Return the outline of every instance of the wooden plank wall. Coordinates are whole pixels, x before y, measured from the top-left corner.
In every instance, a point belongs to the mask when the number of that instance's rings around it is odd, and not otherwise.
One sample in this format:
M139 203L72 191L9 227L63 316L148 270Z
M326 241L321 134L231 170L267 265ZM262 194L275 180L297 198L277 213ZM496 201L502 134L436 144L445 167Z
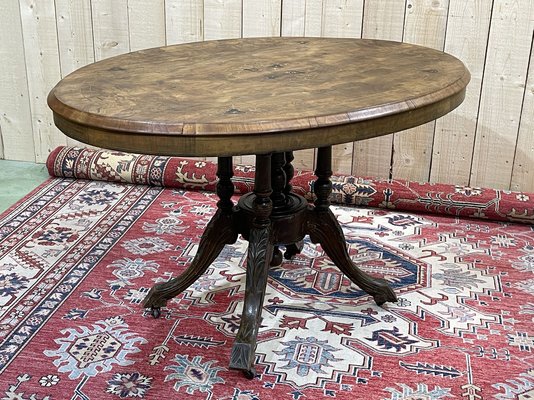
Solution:
M2 0L0 6L0 138L0 158L44 162L49 152L60 144L76 144L54 128L51 114L46 105L47 93L59 79L83 65L122 53L159 45L228 38L263 36L320 36L377 38L415 43L446 51L461 58L472 72L472 79L465 102L454 112L436 121L411 130L361 142L339 145L334 148L334 169L338 172L382 178L388 177L528 191L534 191L534 0ZM312 149L296 152L296 167L313 168L315 154ZM254 157L242 156L235 161L252 162Z

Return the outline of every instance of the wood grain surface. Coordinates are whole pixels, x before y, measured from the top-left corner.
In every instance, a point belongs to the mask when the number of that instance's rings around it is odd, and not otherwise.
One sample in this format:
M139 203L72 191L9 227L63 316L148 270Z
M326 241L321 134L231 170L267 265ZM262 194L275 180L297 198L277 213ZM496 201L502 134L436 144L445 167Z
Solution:
M70 137L93 145L121 150L160 154L190 156L223 156L283 151L324 146L378 136L419 125L444 115L462 102L470 75L463 63L449 54L419 46L377 40L311 38L255 38L194 43L144 50L115 57L84 67L64 78L50 93L48 100L57 126Z

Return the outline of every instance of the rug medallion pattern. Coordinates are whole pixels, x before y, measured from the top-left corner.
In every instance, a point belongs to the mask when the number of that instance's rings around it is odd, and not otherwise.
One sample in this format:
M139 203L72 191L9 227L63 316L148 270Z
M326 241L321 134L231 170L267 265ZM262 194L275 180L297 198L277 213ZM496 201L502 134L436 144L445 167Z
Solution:
M246 240L227 247L200 280L164 308L161 319L153 319L139 304L151 286L181 274L195 255L199 238L217 205L214 193L82 180L52 179L0 219L0 399L68 399L171 398L234 400L335 398L342 399L509 399L534 397L534 237L533 226L368 208L332 207L344 230L352 259L364 271L388 280L400 299L382 308L341 274L319 247L306 240L302 254L270 271L257 352L257 378L249 381L227 367L232 343L238 328L245 285Z

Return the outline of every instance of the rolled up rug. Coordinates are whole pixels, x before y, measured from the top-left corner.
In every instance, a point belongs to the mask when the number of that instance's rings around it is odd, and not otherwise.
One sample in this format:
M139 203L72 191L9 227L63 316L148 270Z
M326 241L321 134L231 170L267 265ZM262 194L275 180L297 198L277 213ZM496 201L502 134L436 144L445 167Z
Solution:
M331 177L333 183L332 204L363 206L429 213L451 215L511 222L534 223L534 193L529 193L445 184L420 183L397 179L383 180L336 174ZM55 149L48 157L47 166L50 176L120 182L198 190L215 191L217 180L216 174L217 164L213 162L174 157L143 155L115 151L61 146ZM253 190L253 185L255 166L235 165L233 180L236 194L243 194ZM315 177L311 170L296 170L292 183L294 192L313 200L313 184Z

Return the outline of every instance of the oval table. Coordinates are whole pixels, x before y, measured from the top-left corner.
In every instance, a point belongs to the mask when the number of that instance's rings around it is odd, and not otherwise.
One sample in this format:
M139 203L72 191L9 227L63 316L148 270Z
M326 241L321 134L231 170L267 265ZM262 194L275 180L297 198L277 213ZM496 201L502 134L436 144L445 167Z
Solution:
M48 103L53 112L55 124L68 136L91 145L117 150L162 155L218 157L217 210L201 238L196 256L184 273L171 281L154 285L142 303L157 317L167 301L187 288L204 273L226 244L235 243L239 234L249 241L244 304L239 330L232 348L230 367L244 371L248 378L254 377L254 355L269 267L283 262L280 247L285 248L284 258L290 259L301 250L303 237L308 234L312 242L319 243L338 268L353 282L373 297L377 304L397 301L395 294L384 280L372 278L357 268L348 254L342 230L330 208L331 145L384 135L429 122L451 111L463 101L470 75L463 63L451 55L424 47L388 41L320 38L254 38L203 42L163 47L129 53L86 66L65 77L49 94ZM315 199L313 206L291 189L293 150L317 148ZM255 187L253 193L242 196L236 206L232 201L232 155L256 154Z

